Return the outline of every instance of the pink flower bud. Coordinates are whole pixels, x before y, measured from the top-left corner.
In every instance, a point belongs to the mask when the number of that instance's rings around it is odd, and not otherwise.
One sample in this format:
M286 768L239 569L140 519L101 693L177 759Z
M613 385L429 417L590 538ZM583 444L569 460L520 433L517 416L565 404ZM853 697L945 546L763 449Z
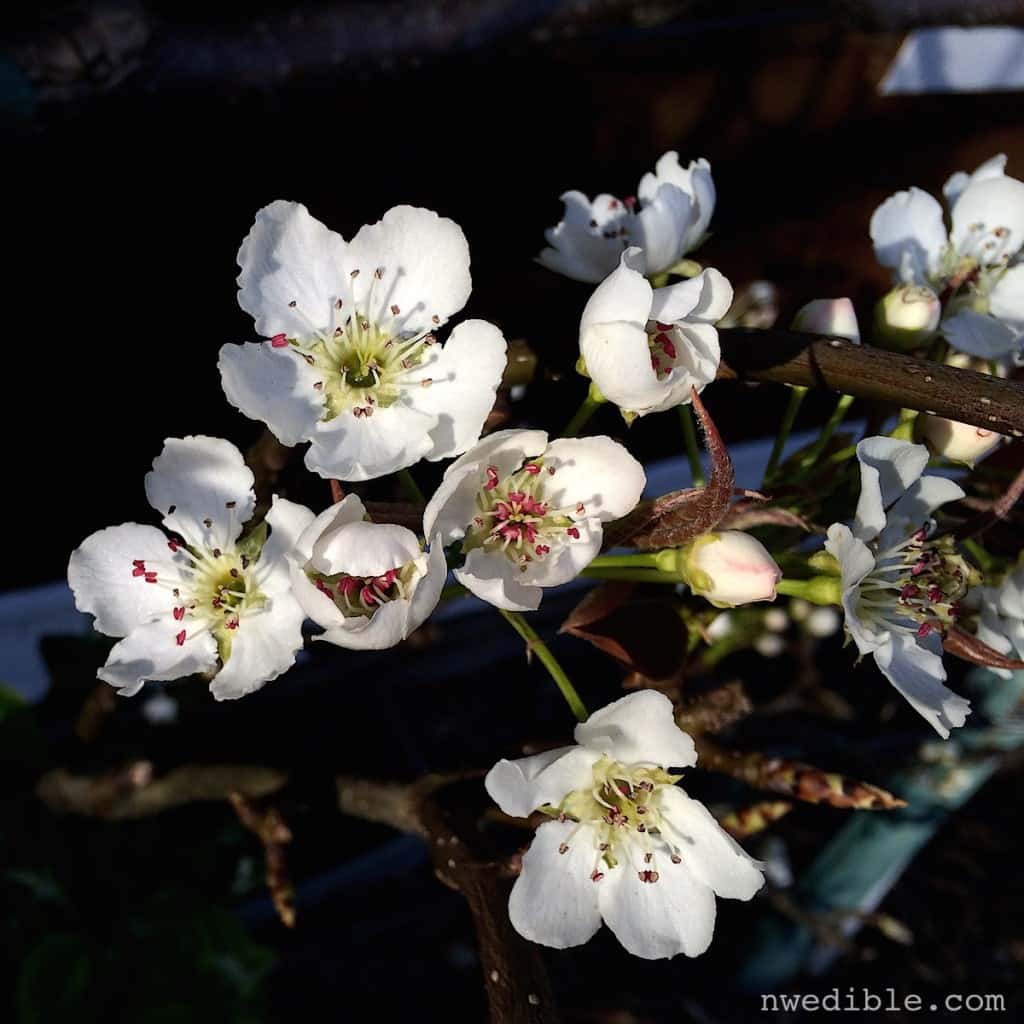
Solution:
M724 531L699 537L690 547L686 564L688 582L692 590L717 606L735 606L760 601L775 600L776 585L782 574L771 555L760 542L748 534L740 531Z
M845 338L859 343L860 337L858 322L851 299L845 298L817 299L806 304L798 311L793 320L792 328L797 331L830 335Z

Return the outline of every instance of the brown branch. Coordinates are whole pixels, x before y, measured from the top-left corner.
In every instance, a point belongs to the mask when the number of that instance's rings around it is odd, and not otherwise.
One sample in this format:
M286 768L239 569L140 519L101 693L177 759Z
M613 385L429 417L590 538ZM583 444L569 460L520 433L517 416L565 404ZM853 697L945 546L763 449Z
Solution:
M916 358L836 338L790 331L733 328L719 331L723 356L718 375L720 379L741 379L795 384L849 394L861 398L887 401L901 407L921 410L1014 437L1024 437L1024 384Z
M997 523L1008 518L1016 505L1024 494L1024 468L1022 468L1013 479L1003 494L989 505L982 514L969 520L956 531L958 537L971 538L979 536Z
M229 801L243 826L254 833L264 847L266 870L266 882L275 909L282 924L289 928L294 927L296 918L295 892L287 867L285 847L292 839L292 833L277 808L260 809L238 791L229 794Z

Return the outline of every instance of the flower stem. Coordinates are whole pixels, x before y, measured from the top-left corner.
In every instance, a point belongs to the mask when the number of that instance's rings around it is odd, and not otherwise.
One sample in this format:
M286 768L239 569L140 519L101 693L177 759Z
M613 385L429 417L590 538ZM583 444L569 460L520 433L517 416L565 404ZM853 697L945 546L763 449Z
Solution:
M813 447L801 460L801 469L806 470L814 465L827 446L832 436L844 418L855 398L848 394L842 394L839 399L832 413Z
M581 576L606 580L645 583L678 584L684 581L679 574L662 571L656 568L645 568L641 566L632 567L602 566L595 567L591 564L582 570Z
M599 390L591 383L586 397L562 433L561 437L576 437L584 426L598 409L606 400Z
M764 473L763 482L767 482L775 472L790 434L799 410L808 390L805 386L791 386L789 400Z
M567 675L548 647L520 613L498 608L500 613L526 643L529 652L535 653L548 672L568 704L576 718L581 722L586 721L589 713Z
M917 410L902 408L900 412L897 424L890 433L889 436L895 438L909 441L913 441L914 424L918 414Z
M426 501L423 494L409 469L404 469L398 472L398 478L401 490L409 501L421 505L426 505Z
M630 554L614 555L600 555L593 559L589 565L590 569L619 568L658 568L658 552L639 552Z
M842 593L841 579L827 574L806 579L798 579L786 578L780 579L776 585L776 591L778 595L790 596L802 598L810 603L822 605L841 605Z
M680 417L687 454L690 465L693 487L704 487L705 481L701 461L699 445L692 411L689 405L680 405Z

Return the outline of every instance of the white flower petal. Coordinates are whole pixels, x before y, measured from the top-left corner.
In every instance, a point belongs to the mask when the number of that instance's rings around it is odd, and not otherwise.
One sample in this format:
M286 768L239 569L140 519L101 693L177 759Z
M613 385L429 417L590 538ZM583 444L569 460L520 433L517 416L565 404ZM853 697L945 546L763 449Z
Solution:
M681 258L685 242L697 218L697 211L690 197L676 186L669 184L664 184L659 187L653 200L645 204L636 217L636 235L634 239L643 250L648 274L656 274L669 268Z
M524 818L545 805L558 806L571 791L591 788L593 783L592 768L599 758L598 753L579 746L565 746L531 756L512 760L502 759L486 774L485 785L487 792L504 813Z
M1005 577L998 591L998 606L1001 613L1008 618L1019 620L1024 620L1024 563L1021 563Z
M696 880L710 887L719 897L749 900L764 885L764 877L759 866L722 827L703 804L693 799L677 787L667 787L657 791L659 796L659 808L669 827L667 838L677 847L684 863Z
M291 594L286 592L275 595L268 606L259 612L243 616L231 639L230 655L210 685L211 692L218 701L239 698L257 690L285 672L294 664L297 651L303 646L302 625L305 616L301 607Z
M887 528L905 535L914 529L924 525L938 507L946 503L962 499L966 492L954 481L944 477L927 475L914 482L900 498L890 507L887 517ZM883 550L886 546L887 536L884 532L880 542Z
M952 222L951 239L958 248L969 236L974 225L982 223L989 232L1003 227L1010 232L1003 253L1015 254L1024 242L1024 182L1000 175L971 182L960 195L952 210Z
M133 563L138 559L154 566L171 560L167 537L155 527L128 523L101 530L89 536L71 555L68 567L68 578L78 610L95 616L95 629L109 636L124 637L138 626L170 611L171 601L167 590L159 585L147 584L144 575L133 575L138 567Z
M314 544L310 562L313 568L327 575L343 574L361 577L378 577L418 559L423 553L415 534L404 526L357 521L331 529L322 534Z
M227 344L221 348L218 365L225 395L230 403L246 416L265 423L282 444L292 446L311 437L324 413L323 399L313 385L320 379L314 369L288 348L275 348L268 343Z
M436 416L438 421L431 433L433 446L425 457L433 461L463 453L478 440L484 423L494 404L496 392L506 365L506 344L501 330L484 320L466 320L456 326L436 360L426 365L417 375L417 381L430 380L429 386L414 385L418 390L410 397L418 408Z
M307 468L325 478L346 481L360 481L372 479L409 467L425 457L432 447L431 433L437 426L438 416L426 410L408 405L401 399L389 406L376 408L371 416L357 417L347 412L319 424L304 460Z
M602 281L618 264L623 247L623 237L619 230L625 226L628 233L635 220L621 201L611 195L601 194L592 203L587 196L578 191L569 191L560 196L565 208L562 221L556 226L545 231L545 237L549 244L538 256L538 261L549 269L579 281L594 283Z
M601 916L627 951L644 959L670 958L681 953L694 958L706 951L712 941L716 911L713 891L693 877L685 863L674 864L665 856L658 861L659 881L652 883L642 882L637 874L644 864L638 855L633 863L623 860L616 868L606 872L605 878L596 885Z
M989 309L992 316L999 320L1012 326L1018 334L1024 327L1024 263L1006 270L991 290L989 297Z
M374 324L393 324L398 331L418 334L446 321L464 306L471 292L469 244L458 224L427 209L402 205L391 208L377 223L362 227L349 244L344 256L346 279L350 281L356 308ZM391 306L397 306L401 312L392 315ZM354 270L360 271L355 278L349 277ZM375 273L379 268L382 272L379 280Z
M282 334L296 338L308 337L314 329L325 330L330 326L332 308L336 298L348 298L347 276L343 266L346 245L343 238L312 217L302 204L278 200L259 210L254 224L239 250L238 261L240 268L238 301L242 308L254 317L257 332L266 337Z
M625 516L635 507L646 485L646 477L642 467L623 445L605 435L581 438L560 438L550 443L544 454L545 469L556 471L546 479L545 495L550 504L557 507L584 505L586 517L595 516L605 523Z
M626 696L593 713L586 721L576 726L574 734L577 743L624 763L652 763L667 769L690 767L698 761L693 739L676 725L671 701L664 695L652 690L642 690Z
M943 686L946 676L941 655L941 640L935 635L921 642L902 634L890 634L890 641L874 651L876 663L884 675L907 700L935 729L944 739L949 737L950 729L963 725L970 712L970 703ZM938 650L928 648L937 645Z
M576 835L565 854L559 853L560 846L569 840L575 826L569 823L549 822L539 827L528 851L523 855L522 870L513 887L509 902L509 918L516 931L526 939L553 948L562 949L586 943L597 931L602 923L598 909L598 884L591 881L597 841L591 829L584 827Z
M997 359L1010 354L1019 348L1020 332L994 316L969 310L963 310L941 322L940 329L943 336L953 347L964 353L984 359Z
M269 538L260 553L257 570L261 589L264 593L275 594L289 587L288 557L294 553L299 539L315 520L314 514L306 507L274 495L271 508L264 519L270 528Z
M180 646L175 639L181 626L169 616L136 627L110 651L106 664L97 673L98 677L115 687L122 696L131 696L138 692L145 681L166 681L184 677L214 668L217 661L217 644L211 634L206 630L186 639Z
M346 524L361 521L366 518L366 509L358 495L349 493L341 502L331 505L315 517L297 538L295 545L295 560L304 563L311 558L314 546L319 537L329 529L340 527Z
M653 289L643 273L644 265L642 251L636 247L630 247L622 253L618 266L595 289L583 310L580 326L581 333L596 324L615 322L629 322L642 329L650 318Z
M996 598L995 592L987 588L983 588L985 592L983 596L979 621L976 631L977 638L997 651L1005 655L1013 656L1014 645L1006 634L1006 625L1001 619L993 604ZM1012 677L1012 672L1006 669L994 668L988 669L1003 679L1008 679Z
M962 192L971 183L991 178L1003 176L1007 159L1006 154L998 154L982 164L970 175L963 171L955 172L947 181L943 187L943 193L950 207L954 205Z
M478 597L496 607L514 611L532 611L538 608L544 593L540 586L527 586L520 582L521 574L517 565L500 553L488 553L478 548L470 551L462 568L454 570L455 579Z
M669 392L669 383L659 381L651 361L651 356L646 329L634 323L608 322L589 326L580 336L580 349L588 374L607 400L626 410L642 412L659 404Z
M600 552L603 534L600 521L595 517L576 521L575 528L579 534L578 538L566 539L561 546L553 547L550 553L527 564L526 572L519 570L519 581L526 586L552 587L567 583L578 577L581 572Z
M942 251L947 243L947 233L944 226L942 207L931 195L916 187L892 195L874 211L870 224L870 233L878 261L884 266L897 270L904 266L910 266L913 283L926 284L927 275L936 268Z
M486 467L494 466L501 477L517 470L526 460L541 455L547 444L547 435L544 431L509 429L489 434L448 467L440 484L428 503L424 513L424 536L433 536L440 532L445 545L463 537L467 526L476 514L476 495L485 482Z
M650 318L663 323L675 323L682 320L715 323L725 315L732 303L734 290L727 278L714 268L707 268L694 278L654 291Z
M868 540L878 535L886 525L886 509L915 481L919 478L927 465L929 455L926 446L882 436L874 436L861 441L857 446L857 456L860 463L861 479L861 491L855 516L854 534L862 540Z
M409 626L410 603L405 600L396 600L383 605L370 617L346 617L340 626L333 627L314 639L332 643L343 648L357 650L381 650L390 648L405 638L410 631Z
M685 169L680 165L677 151L668 151L657 162L654 174L645 174L641 180L638 189L638 197L645 202L653 202L660 186L664 184L674 185L688 195L693 202L694 214L691 224L684 236L681 254L685 254L699 244L705 235L714 211L716 192L709 163L703 158L693 161Z
M153 508L163 516L163 522L167 529L179 533L191 544L206 547L230 547L240 534L243 525L252 516L255 502L253 475L236 447L224 439L204 436L191 436L181 439L168 439L145 479L146 496Z
M292 593L307 617L330 633L336 630L345 630L348 621L331 598L317 589L310 581L302 565L293 561L289 567L290 580Z

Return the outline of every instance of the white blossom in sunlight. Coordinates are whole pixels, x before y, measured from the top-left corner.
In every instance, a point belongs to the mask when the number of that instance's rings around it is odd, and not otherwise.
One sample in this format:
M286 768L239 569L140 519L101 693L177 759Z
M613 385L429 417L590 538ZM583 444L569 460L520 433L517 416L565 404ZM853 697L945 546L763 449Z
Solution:
M442 347L433 333L464 306L471 292L468 244L459 226L429 210L405 206L392 207L379 222L364 227L348 242L311 216L302 204L278 200L261 210L239 253L239 305L254 317L257 332L270 341L222 346L220 357L221 380L229 401L249 417L265 422L283 445L311 441L305 465L323 477L362 481L403 469L422 459L439 460L462 453L478 439L505 366L506 346L500 330L483 320L465 320L455 328Z
M308 617L326 630L319 638L349 649L386 649L405 639L428 617L438 603L448 571L439 537L427 555L413 532L402 526L367 522L365 509L358 495L351 495L319 515L299 537L291 559L293 592Z
M749 534L735 529L701 534L682 549L684 560L683 573L691 590L717 607L732 607L763 601L775 601L777 584L782 575L780 568L762 543Z
M944 337L958 350L990 360L1020 353L1024 326L1024 267L1019 258L1024 239L1024 183L1004 175L1006 156L999 154L980 166L970 175L960 171L948 180L943 191L950 209L951 227L947 231L940 203L928 193L915 187L892 195L874 212L869 229L879 263L893 269L899 283L925 286L943 299L944 313L940 328Z
M538 261L550 269L576 280L592 283L600 282L618 265L623 249L636 245L643 250L641 273L652 275L666 271L704 240L715 206L716 194L709 163L703 159L692 161L687 168L681 167L676 151L668 151L657 161L655 172L645 174L639 184L637 196L621 200L609 194L601 194L592 201L580 191L565 192L561 198L565 208L562 221L544 233L549 246L540 253Z
M148 501L161 516L166 533L156 527L129 523L94 532L71 556L67 575L79 610L94 615L97 631L120 638L98 675L128 697L138 692L146 680L167 681L201 672L216 672L210 688L217 700L241 697L290 669L302 644L303 611L291 592L287 557L314 515L307 508L276 497L266 517L269 538L260 530L243 539L241 530L254 511L253 476L238 450L224 439L196 436L167 440L145 481Z
M580 329L580 349L586 371L604 397L627 413L642 416L691 401L693 388L699 392L715 378L720 360L719 335L714 325L730 307L734 291L723 274L710 267L691 279L662 288L653 289L643 274L643 255L638 248L630 248L621 254L619 267L596 288L582 314Z
M712 942L717 897L749 900L764 884L760 868L719 825L705 807L677 786L682 770L697 763L693 740L676 726L671 703L664 695L646 689L629 695L597 711L575 729L575 745L512 761L500 760L485 777L486 790L505 813L523 818L540 809L553 819L539 826L509 899L512 926L525 938L550 947L566 948L587 942L604 921L629 953L647 959L701 955Z
M944 684L946 674L942 659L942 637L946 624L957 621L961 601L976 578L968 563L956 553L951 536L930 539L934 527L933 512L943 504L964 497L964 491L950 479L922 474L929 458L926 447L887 437L870 437L856 445L861 469L861 492L852 528L836 523L829 528L825 548L839 561L846 629L862 655L871 654L882 673L939 734L947 738L951 728L962 726L971 709L968 701L952 693Z
M446 470L443 480L424 511L424 532L429 538L439 534L445 545L460 541L465 560L454 576L474 594L498 607L519 612L538 608L544 588L572 581L600 552L603 523L626 516L637 504L647 480L641 466L623 446L607 437L561 438L549 443L546 432L534 430L503 430L487 436Z
M1013 570L1009 572L998 587L983 587L978 590L979 621L976 633L979 639L1001 653L1017 659L1024 659L1024 561L1020 561ZM989 669L1004 678L1011 678L1011 670L999 668Z

